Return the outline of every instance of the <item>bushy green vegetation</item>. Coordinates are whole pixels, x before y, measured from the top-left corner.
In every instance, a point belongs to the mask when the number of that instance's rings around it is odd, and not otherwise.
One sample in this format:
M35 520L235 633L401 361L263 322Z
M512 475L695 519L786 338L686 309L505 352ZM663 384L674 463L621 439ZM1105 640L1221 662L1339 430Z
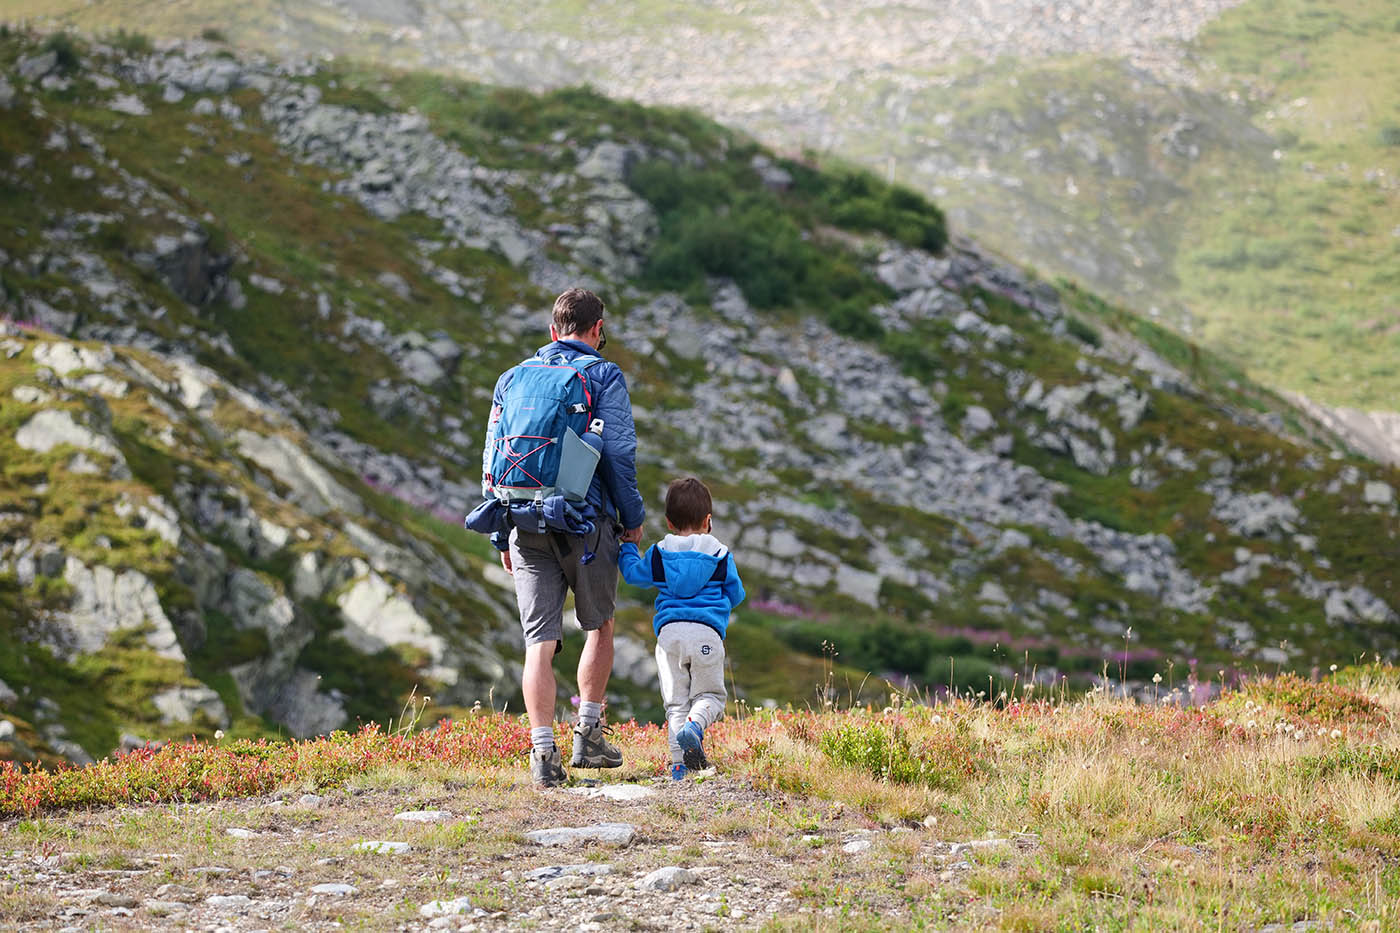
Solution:
M79 44L72 35L66 32L55 32L46 39L41 47L43 51L55 53L57 61L57 69L63 72L73 71L81 64L81 50Z
M833 728L821 736L820 745L822 752L837 763L849 766L880 779L900 784L917 784L936 789L956 790L988 763L976 744L952 729L932 731L918 730L917 745L900 722L854 722Z
M142 33L120 29L108 39L109 43L129 55L148 55L155 49L149 37Z
M879 337L883 329L868 307L888 297L887 290L875 282L846 248L813 235L812 226L825 224L853 231L878 232L937 253L947 240L941 211L907 188L882 184L867 173L851 169L824 171L788 160L777 164L793 178L790 191L766 189L749 163L757 151L751 146L739 146L701 166L655 158L639 164L627 178L630 186L654 205L661 219L661 233L643 279L655 287L679 290L703 302L707 277L733 278L750 302L759 308L796 307L817 311L836 331L867 340Z

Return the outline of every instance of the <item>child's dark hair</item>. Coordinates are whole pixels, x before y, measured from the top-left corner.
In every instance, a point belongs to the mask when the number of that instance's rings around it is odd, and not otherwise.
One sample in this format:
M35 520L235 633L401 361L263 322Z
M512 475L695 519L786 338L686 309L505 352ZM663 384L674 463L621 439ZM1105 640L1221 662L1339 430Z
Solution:
M678 530L699 530L712 511L712 501L710 492L703 482L693 476L672 481L668 486L665 498L666 519Z

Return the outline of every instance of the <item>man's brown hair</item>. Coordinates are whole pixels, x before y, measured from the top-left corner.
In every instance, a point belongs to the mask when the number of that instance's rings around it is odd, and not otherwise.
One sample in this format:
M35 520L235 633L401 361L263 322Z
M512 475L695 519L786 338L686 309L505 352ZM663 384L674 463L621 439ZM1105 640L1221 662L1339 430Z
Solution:
M601 299L591 291L576 287L567 290L558 296L553 307L552 318L555 331L560 337L585 334L595 326L603 317L605 306Z
M678 530L692 531L701 529L706 519L712 512L712 501L710 492L703 482L693 476L672 481L668 486L665 499L666 519Z

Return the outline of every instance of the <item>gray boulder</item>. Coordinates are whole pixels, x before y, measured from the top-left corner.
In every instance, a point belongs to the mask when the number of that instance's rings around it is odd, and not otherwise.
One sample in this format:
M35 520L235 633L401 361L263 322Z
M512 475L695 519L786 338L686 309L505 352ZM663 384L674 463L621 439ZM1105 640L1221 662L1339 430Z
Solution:
M65 561L64 576L73 593L68 610L55 612L52 617L65 642L57 647L64 655L89 654L101 650L112 633L124 630L145 630L145 641L154 652L164 658L184 662L185 657L176 634L162 607L153 582L138 571L128 570L119 573L106 566L89 567L71 555Z
M58 57L56 52L48 51L24 58L19 61L17 67L17 72L24 80L33 82L41 79L51 73L58 66Z
M592 151L582 158L574 173L581 177L592 180L625 182L627 176L632 167L639 161L643 154L641 150L634 146L627 146L611 141L605 141L598 144Z
M110 348L104 347L92 349L61 341L40 343L33 349L33 358L36 364L51 369L58 376L65 377L74 372L84 370L101 371L114 361L114 355Z
M20 428L16 435L16 442L22 448L36 452L45 453L63 444L100 453L124 462L121 452L109 438L77 423L70 412L63 410L46 410L35 415Z
M11 708L18 700L18 694L2 680L0 680L0 707Z
M1223 488L1216 496L1214 514L1237 534L1246 537L1273 536L1281 532L1291 534L1297 531L1296 523L1300 520L1300 512L1292 501L1268 493L1238 494Z
M15 101L16 96L16 92L13 86L9 84L6 79L0 76L0 110L6 110L11 109ZM0 291L0 302L3 302L5 295Z
M1379 481L1367 481L1363 489L1363 499L1367 504L1381 506L1391 505L1395 500L1395 491L1389 484Z
M620 846L625 846L631 843L635 836L635 827L625 823L602 823L585 827L562 827L525 832L525 839L532 844L547 847L577 845L591 842Z
M287 677L255 698L259 703L257 711L286 726L290 734L297 738L306 738L327 733L341 727L346 723L348 716L339 697L320 692L321 677L313 671L297 668ZM246 680L240 676L240 668L233 672L242 694Z
M962 428L965 433L972 435L978 434L991 429L995 424L995 420L989 411L984 407L974 405L967 408L962 422Z
M793 180L792 175L787 171L774 163L767 157L761 154L757 154L751 159L750 164L765 187L775 191L784 191L791 187Z
M172 85L194 94L225 94L242 84L243 66L232 59L218 58L191 61L177 58L171 60L166 79Z
M361 514L364 509L359 499L335 480L324 467L289 439L281 435L265 436L246 429L240 429L235 437L240 453L290 488L286 499L314 516L321 516L333 511Z
M431 340L418 332L408 332L397 338L392 345L391 353L404 375L419 385L431 387L443 382L454 372L463 355L462 349L450 338L441 335Z
M165 724L192 722L201 713L210 721L221 728L229 725L229 717L226 707L216 692L205 685L173 687L156 694L152 699Z
M469 912L472 908L468 897L463 896L450 900L435 900L422 905L419 909L420 916L429 918L451 916Z
M148 106L137 96L133 94L118 94L108 104L109 109L119 113L131 116L148 116L151 112Z
M653 871L636 883L639 890L669 892L684 886L698 883L701 879L697 874L687 869L677 866L667 866Z

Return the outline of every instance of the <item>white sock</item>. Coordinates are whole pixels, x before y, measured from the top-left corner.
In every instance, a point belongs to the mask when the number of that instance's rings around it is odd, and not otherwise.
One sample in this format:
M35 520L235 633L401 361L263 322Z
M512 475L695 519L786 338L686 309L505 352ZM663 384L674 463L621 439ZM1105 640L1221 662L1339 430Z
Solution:
M601 719L603 703L599 702L585 701L580 700L578 711L578 720L580 725L590 728L598 723Z
M542 753L546 753L555 747L555 735L553 727L549 726L531 728L531 740L533 749Z

